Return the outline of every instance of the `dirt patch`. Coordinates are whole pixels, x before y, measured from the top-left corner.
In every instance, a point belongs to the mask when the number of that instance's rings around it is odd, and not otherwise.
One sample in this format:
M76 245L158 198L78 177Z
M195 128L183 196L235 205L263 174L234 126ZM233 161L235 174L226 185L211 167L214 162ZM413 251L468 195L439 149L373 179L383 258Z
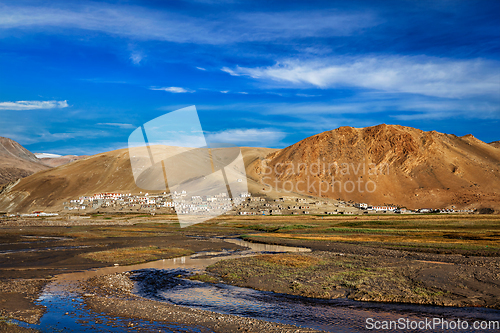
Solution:
M9 322L10 321L6 321L0 320L0 332L9 333L35 333L40 331L32 329L28 328L25 328Z
M33 301L37 299L42 289L49 280L41 279L2 280L0 282L0 316L19 320L30 323L36 323L44 313L44 306L34 305Z

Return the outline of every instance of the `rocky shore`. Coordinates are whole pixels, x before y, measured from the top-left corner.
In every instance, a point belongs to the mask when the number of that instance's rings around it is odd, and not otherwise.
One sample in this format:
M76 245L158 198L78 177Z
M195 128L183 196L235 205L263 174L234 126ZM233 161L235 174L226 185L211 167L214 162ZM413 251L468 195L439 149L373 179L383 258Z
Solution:
M130 272L100 276L86 280L82 286L85 290L84 303L96 312L103 312L111 316L126 318L130 320L129 326L134 327L134 321L141 320L157 321L186 327L195 327L201 332L219 332L223 333L238 332L303 333L320 331L289 325L284 325L255 319L217 313L195 309L149 300L132 294L133 281L129 279Z

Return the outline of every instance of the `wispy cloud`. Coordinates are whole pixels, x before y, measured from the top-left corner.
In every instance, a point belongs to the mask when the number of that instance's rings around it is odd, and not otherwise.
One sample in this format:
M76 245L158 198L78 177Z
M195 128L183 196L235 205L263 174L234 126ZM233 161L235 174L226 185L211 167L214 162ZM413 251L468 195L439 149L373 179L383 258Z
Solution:
M193 90L180 87L150 87L150 90L164 91L174 93L191 93L195 91Z
M69 8L61 6L0 6L0 29L19 28L28 29L55 28L53 27L80 29L103 32L103 33L144 40L160 40L181 43L222 44L249 41L272 41L280 39L315 37L344 36L353 34L380 23L374 15L366 12L351 13L323 10L239 13L230 16L223 14L210 20L178 13L153 10L144 7L128 5L113 5L91 2ZM229 25L232 29L225 29Z
M299 38L316 37L339 36L348 36L362 31L366 28L375 26L381 23L381 20L371 13L367 12L347 13L333 10L323 9L325 10L293 11L254 13L246 13L239 17L243 23L242 32L245 26L249 28L248 32L243 34L254 40L272 40L278 36L284 38Z
M423 56L379 56L373 57L363 56L361 57L342 57L334 59L322 59L301 61L297 60L288 60L280 62L272 66L251 68L239 67L234 69L224 68L222 70L234 76L245 75L258 79L279 82L285 87L316 87L324 89L350 87L378 90L388 92L408 93L449 98L461 98L473 96L486 96L497 97L500 90L500 62L496 61L479 59L465 60L443 59Z
M301 97L319 97L323 95L304 94L300 93L299 93L297 94L296 95L296 96Z
M85 81L90 82L97 83L116 84L136 84L138 83L132 80L116 80L105 78L101 78L97 77L95 78L78 78L77 80Z
M33 127L29 127L22 129L22 127L16 128L1 135L12 139L22 144L33 144L45 142L52 142L65 141L73 139L84 139L108 137L115 134L108 131L90 130L78 130L62 132L54 132L44 129L40 129Z
M222 71L227 73L231 75L232 76L240 76L245 74L244 72L244 68L238 67L236 71L231 69L227 67L222 67L221 70ZM240 72L243 71L243 73L241 74L237 73L237 71L240 71Z
M145 58L144 54L142 52L138 52L134 51L135 52L132 52L130 56L130 60L136 65L139 65L144 58Z
M287 135L283 131L276 129L232 129L218 132L206 133L207 141L212 142L229 143L241 146L257 146L261 147L274 146L280 143L280 141Z
M266 110L266 113L311 118L311 116L324 116L328 115L337 117L342 115L385 114L393 114L393 117L399 119L409 119L412 115L419 115L420 119L433 117L432 115L439 114L441 119L458 117L467 118L490 119L500 119L500 106L495 103L491 103L486 101L456 100L445 99L443 100L431 100L425 96L413 98L409 96L401 99L386 99L374 100L366 97L356 96L355 98L340 100L333 103L296 103L292 104L286 103L278 103L266 106L264 105L259 106L262 110ZM419 118L415 116L415 120Z
M206 69L202 67L195 67L198 69L204 71L206 71Z
M131 124L123 123L99 123L96 125L107 126L118 127L122 129L132 129L137 127Z
M48 109L61 108L65 108L69 106L66 100L64 101L27 101L5 102L0 102L0 110L11 110L20 111L27 110Z
M197 105L198 110L236 111L242 111L246 114L255 114L252 118L245 118L243 123L261 126L283 128L293 128L294 130L307 131L310 135L341 126L352 126L359 127L375 125L385 121L396 120L405 121L433 119L471 119L496 120L500 119L500 107L496 102L443 99L425 96L413 95L407 95L402 98L395 98L392 94L383 98L377 94L360 94L353 97L326 102L296 102L288 103L282 102L276 103L272 102L264 103L239 103L223 105Z

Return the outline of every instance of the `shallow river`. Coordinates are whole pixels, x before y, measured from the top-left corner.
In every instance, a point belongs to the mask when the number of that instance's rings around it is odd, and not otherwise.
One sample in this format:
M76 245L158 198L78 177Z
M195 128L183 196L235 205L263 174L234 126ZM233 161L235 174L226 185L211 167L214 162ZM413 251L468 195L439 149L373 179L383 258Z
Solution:
M309 249L249 243L238 239L226 239L225 241L249 247L249 251L235 253L231 252L206 253L130 266L118 266L61 275L46 287L38 300L39 304L46 306L47 310L37 326L19 323L23 326L35 328L43 332L64 331L82 332L87 331L101 331L132 332L139 328L164 332L199 332L196 328L139 320L132 320L134 328L128 327L131 320L111 318L103 314L98 314L84 306L83 301L78 293L72 292L70 286L93 276L128 271L136 271L132 277L136 282L135 292L139 295L152 299L189 307L295 325L333 332L367 332L366 326L367 320L379 321L396 320L402 318L415 322L444 318L451 326L459 320L468 322L471 327L474 321L489 320L500 320L500 311L481 308L462 308L359 302L346 299L330 300L320 300L259 291L220 284L211 284L177 278L180 273L196 270L201 270L221 259L234 258L262 253L289 252L305 252ZM164 282L161 289L157 288L155 282L160 276ZM459 332L476 332L468 328ZM441 331L433 329L428 332Z

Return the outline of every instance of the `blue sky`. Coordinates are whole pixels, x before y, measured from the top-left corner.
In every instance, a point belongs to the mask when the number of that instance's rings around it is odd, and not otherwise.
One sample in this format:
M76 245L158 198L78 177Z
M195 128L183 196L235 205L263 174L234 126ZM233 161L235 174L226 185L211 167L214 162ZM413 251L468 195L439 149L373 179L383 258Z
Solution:
M402 125L460 135L471 134L486 142L500 140L500 2L496 1L283 1L109 1L105 2L59 1L0 1L0 135L14 139L32 151L65 154L91 154L126 147L128 135L138 126L167 112L196 104L205 134L214 140L249 146L285 147L311 135L343 126L365 127L382 123Z

